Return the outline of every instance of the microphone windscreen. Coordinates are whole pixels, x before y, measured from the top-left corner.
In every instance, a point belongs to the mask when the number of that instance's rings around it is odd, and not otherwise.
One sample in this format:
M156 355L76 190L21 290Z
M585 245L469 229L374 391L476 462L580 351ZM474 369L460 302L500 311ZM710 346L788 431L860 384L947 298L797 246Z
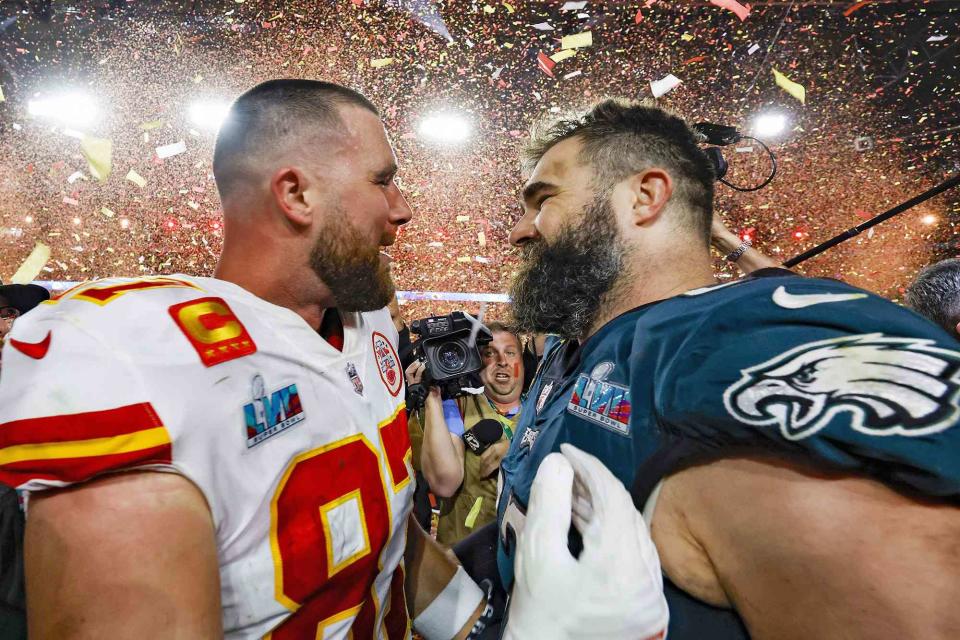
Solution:
M479 421L471 430L480 442L487 445L497 442L501 439L503 432L503 425L497 420L488 418Z

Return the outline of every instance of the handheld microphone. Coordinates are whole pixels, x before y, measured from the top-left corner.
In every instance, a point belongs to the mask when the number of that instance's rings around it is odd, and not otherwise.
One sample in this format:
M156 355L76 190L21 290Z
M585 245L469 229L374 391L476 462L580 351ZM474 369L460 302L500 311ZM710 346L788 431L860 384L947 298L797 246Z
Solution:
M488 418L479 421L474 427L463 434L462 438L467 448L475 455L481 455L488 447L501 439L503 432L503 425L497 420Z

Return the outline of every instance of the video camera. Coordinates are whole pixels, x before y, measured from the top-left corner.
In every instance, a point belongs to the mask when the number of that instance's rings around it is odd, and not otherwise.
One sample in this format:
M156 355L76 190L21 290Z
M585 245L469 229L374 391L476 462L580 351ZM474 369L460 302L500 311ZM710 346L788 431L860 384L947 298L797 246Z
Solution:
M423 405L431 386L439 386L443 399L447 399L463 395L463 387L474 387L483 385L476 375L483 367L480 349L490 343L493 337L489 330L468 314L457 311L448 315L431 317L415 320L411 323L410 331L421 338L413 344L413 354L426 364L421 382L407 388L410 408L418 408Z

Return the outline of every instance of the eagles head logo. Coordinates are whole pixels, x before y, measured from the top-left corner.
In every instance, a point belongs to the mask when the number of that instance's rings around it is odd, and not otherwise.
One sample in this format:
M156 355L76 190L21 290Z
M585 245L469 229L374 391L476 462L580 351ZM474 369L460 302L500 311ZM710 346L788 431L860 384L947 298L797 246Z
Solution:
M918 436L939 432L952 426L960 416L958 401L960 394L960 353L935 347L932 340L885 337L881 334L868 334L824 340L802 345L766 362L744 370L742 378L724 392L726 410L739 421L756 426L779 426L782 435L789 440L800 440L818 432L840 414L849 414L849 424L855 431L878 436L895 435Z

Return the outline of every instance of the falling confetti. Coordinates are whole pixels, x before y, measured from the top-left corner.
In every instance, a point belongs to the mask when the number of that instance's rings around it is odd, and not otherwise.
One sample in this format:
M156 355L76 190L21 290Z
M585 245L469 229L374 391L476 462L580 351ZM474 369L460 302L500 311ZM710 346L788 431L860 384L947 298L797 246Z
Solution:
M91 174L97 179L101 181L106 181L111 172L112 164L112 153L113 145L111 140L88 136L84 136L81 140L81 150L88 163Z
M146 179L144 178L138 173L134 169L130 169L126 175L125 179L135 184L141 188L145 187L147 183Z
M744 22L749 15L751 10L750 5L743 5L735 0L710 0L710 3L717 6L731 11L736 14L739 19Z
M564 36L561 41L561 49L574 49L592 46L593 42L592 36L592 32L588 31L580 33L566 36Z
M183 140L170 144L157 147L156 152L158 158L163 159L169 158L184 153L186 150L186 146Z
M10 282L14 284L27 284L33 281L40 273L49 260L51 255L51 248L42 242L37 242L30 254L19 267L10 279Z
M806 93L805 88L801 85L788 79L787 77L775 69L771 69L775 77L776 84L789 94L801 102L805 104L805 99Z
M659 98L668 93L681 84L681 80L672 74L669 74L662 79L650 82L651 92L655 98Z
M921 11L903 2L872 2L843 17L857 2L708 3L704 2L556 3L486 0L466 6L415 1L339 3L337 14L307 0L289 0L280 15L255 2L199 3L188 21L148 11L148 3L82 3L42 24L30 12L18 14L16 29L9 29L4 89L10 94L0 108L4 199L0 200L0 271L11 274L37 241L49 245L53 254L38 277L60 281L179 272L210 276L223 242L222 215L211 164L215 133L190 119L190 104L207 99L231 100L245 88L272 77L319 77L359 89L379 108L400 160L401 187L415 214L391 250L397 287L403 291L439 292L404 305L408 319L468 308L470 303L444 300L443 294L504 295L519 258L507 240L518 218L518 154L532 120L607 96L637 97L671 72L684 83L658 99L691 120L751 127L757 117L773 110L784 116L785 129L770 139L779 164L771 185L755 193L738 193L718 184L716 205L732 230L750 229L757 248L785 260L863 220L857 212L882 212L959 170L960 131L955 130L960 48L955 46L960 3L931 2ZM942 196L802 265L802 274L839 278L895 298L920 267L936 259L960 255L959 194ZM41 121L23 114L32 87L48 85L66 67L87 80L75 90L92 95L100 110L91 122ZM466 113L474 134L464 143L443 148L426 143L417 132L422 117L440 106ZM79 147L83 134L112 139L112 165L119 173L103 182L93 178ZM759 184L769 166L765 152L724 148L734 178ZM817 97L804 106L768 79L771 67ZM592 32L590 47L563 48L563 35ZM178 154L163 157L158 147L178 140ZM736 274L718 258L716 266L723 282ZM506 306L497 302L490 317L501 318ZM375 69L369 62L389 58L394 62Z

